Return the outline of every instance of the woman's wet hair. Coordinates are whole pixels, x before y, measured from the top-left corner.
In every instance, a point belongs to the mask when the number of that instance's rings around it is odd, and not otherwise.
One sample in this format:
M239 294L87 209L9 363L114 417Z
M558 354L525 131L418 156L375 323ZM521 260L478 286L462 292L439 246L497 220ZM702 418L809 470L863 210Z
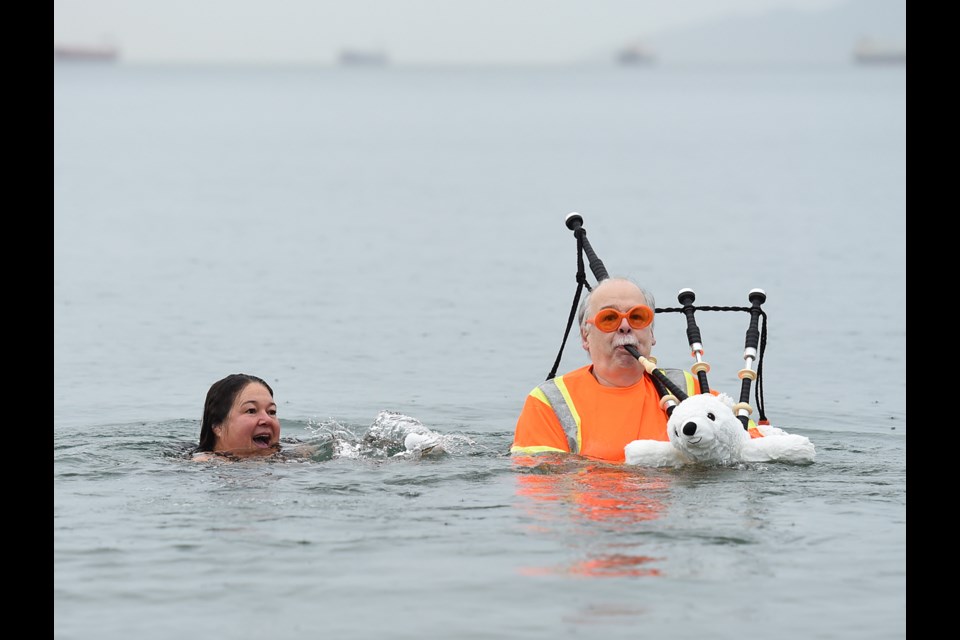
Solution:
M273 398L273 390L267 382L256 376L240 373L229 375L213 384L207 392L202 419L199 443L195 451L213 451L216 443L216 436L213 430L215 426L222 424L226 419L240 391L251 383L258 383L264 386Z

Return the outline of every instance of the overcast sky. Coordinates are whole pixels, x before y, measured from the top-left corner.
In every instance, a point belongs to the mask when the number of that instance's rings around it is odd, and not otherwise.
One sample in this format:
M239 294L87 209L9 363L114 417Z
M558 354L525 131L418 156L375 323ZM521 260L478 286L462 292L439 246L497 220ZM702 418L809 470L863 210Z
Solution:
M560 64L603 57L624 44L667 30L738 13L750 15L779 8L813 12L842 4L845 0L54 0L54 43L73 45L114 44L127 62L249 62L332 63L344 48L382 50L393 62L411 64Z

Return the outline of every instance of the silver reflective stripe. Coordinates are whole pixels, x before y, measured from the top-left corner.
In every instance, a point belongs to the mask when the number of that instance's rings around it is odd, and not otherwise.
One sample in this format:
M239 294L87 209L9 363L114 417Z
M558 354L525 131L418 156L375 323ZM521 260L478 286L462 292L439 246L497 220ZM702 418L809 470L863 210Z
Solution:
M562 394L556 384L554 379L551 379L538 386L539 388L547 398L554 412L557 416L563 428L567 438L570 453L577 454L579 453L577 442L577 425L573 415Z
M694 390L687 378L685 370L681 369L671 369L661 369L672 382L679 388L685 391L689 395L694 395Z
M579 453L577 437L577 424L572 412L563 395L556 384L555 379L551 379L538 386L547 399L565 432L570 452L575 454ZM688 375L684 369L661 369L672 382L689 395L694 394L692 373Z

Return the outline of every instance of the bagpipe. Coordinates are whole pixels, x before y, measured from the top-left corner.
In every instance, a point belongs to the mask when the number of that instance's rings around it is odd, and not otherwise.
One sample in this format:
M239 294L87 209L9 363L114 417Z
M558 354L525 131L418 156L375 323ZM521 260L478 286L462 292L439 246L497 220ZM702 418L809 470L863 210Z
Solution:
M737 373L741 383L739 400L732 409L746 430L753 408L749 403L751 386L753 386L758 413L758 424L769 424L764 411L762 385L762 365L766 342L766 314L762 308L767 296L762 289L753 289L748 292L749 307L715 306L694 306L695 294L692 289L684 288L678 294L678 302L683 306L674 308L655 308L654 313L684 313L686 320L686 333L694 362L690 370L697 378L702 393L710 393L707 375L711 366L703 359L704 351L699 327L696 320L696 311L733 311L750 313L750 321L746 332L743 356L745 366ZM610 276L588 240L582 217L578 212L570 212L565 219L565 224L573 233L577 241L577 286L563 338L556 360L546 379L554 378L560 363L563 351L573 324L583 289L592 290L586 276L584 256L598 284ZM660 395L662 408L670 415L677 404L688 397L685 391L677 386L657 364L655 357L645 358L633 345L626 345L626 349L636 358L650 376Z

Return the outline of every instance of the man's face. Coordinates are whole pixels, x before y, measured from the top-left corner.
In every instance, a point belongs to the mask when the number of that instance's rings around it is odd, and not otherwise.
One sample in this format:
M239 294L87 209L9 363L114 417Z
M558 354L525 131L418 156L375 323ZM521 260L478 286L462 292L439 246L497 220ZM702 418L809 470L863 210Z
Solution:
M617 280L605 280L596 286L591 296L581 331L582 346L589 353L596 373L602 377L607 372L630 370L642 377L643 368L635 357L625 349L625 345L634 345L642 355L648 357L655 342L652 324L640 329L632 328L626 318L622 318L616 330L612 332L601 331L592 322L597 312L605 308L612 308L624 313L636 305L646 305L647 303L641 291L630 282Z

